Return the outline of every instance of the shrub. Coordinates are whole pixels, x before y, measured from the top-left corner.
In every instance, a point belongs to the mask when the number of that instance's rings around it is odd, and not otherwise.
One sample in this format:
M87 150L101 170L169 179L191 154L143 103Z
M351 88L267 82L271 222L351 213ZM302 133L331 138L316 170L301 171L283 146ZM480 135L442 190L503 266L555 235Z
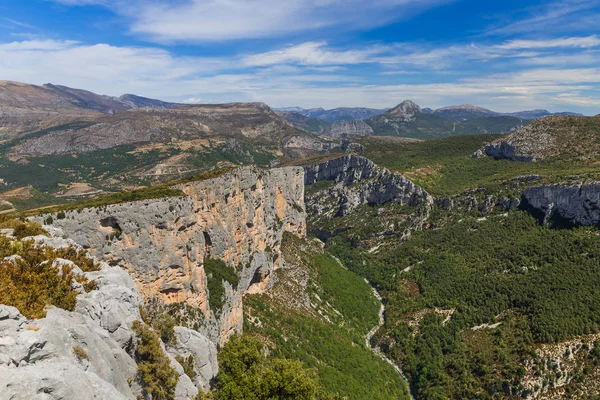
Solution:
M159 335L162 341L167 345L175 345L177 341L174 330L176 323L175 319L170 315L168 314L168 310L164 309L162 304L158 301L150 301L144 306L140 306L140 313L144 322L155 330Z
M139 321L134 321L132 328L137 336L137 348L135 354L138 366L137 371L144 391L150 395L155 400L169 400L174 398L175 394L175 389L178 382L179 376L177 372L171 365L169 359L162 350L158 334Z
M33 241L13 242L4 237L0 237L0 257L15 256L11 259L0 261L0 303L16 307L25 317L33 319L42 318L46 315L45 306L51 305L71 311L75 308L77 292L70 286L74 280L84 285L86 291L94 290L97 286L96 281L89 281L83 276L75 276L70 266L64 266L60 269L52 266L55 259L60 258L69 259L77 264L82 265L84 270L93 270L99 268L89 259L85 258L86 262L81 261L84 253L73 248L57 249L41 246L36 246Z
M178 354L175 358L179 364L183 367L185 374L193 380L197 375L197 374L194 367L195 363L195 357L192 355L187 356L189 357L184 357Z
M240 278L236 273L234 268L227 265L224 261L216 259L204 258L204 269L207 276L209 295L209 305L212 311L216 314L220 313L224 303L225 287L224 289L223 281L227 281L235 288L236 288Z
M5 218L0 221L0 229L13 229L13 236L20 240L25 237L48 234L42 228L39 224L27 220L12 218Z
M90 361L91 357L87 354L87 351L83 348L75 344L72 348L73 353L79 362L80 361L85 360Z

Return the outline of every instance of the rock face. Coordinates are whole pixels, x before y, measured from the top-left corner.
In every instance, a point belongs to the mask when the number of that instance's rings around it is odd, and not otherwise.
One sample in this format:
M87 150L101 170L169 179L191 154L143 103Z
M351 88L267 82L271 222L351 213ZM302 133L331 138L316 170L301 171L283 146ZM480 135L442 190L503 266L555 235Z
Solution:
M302 168L294 167L266 170L253 167L245 167L212 179L176 185L186 196L134 202L68 212L63 220L53 215L53 225L98 257L112 264L122 265L134 279L141 294L146 299L155 297L166 303L184 302L203 311L206 319L202 324L201 333L209 337L214 343L223 344L232 333L241 332L243 320L242 311L242 296L248 291L259 292L269 287L273 270L279 267L281 262L281 241L284 230L303 237L306 231L304 205L304 174ZM219 314L210 309L204 261L207 257L223 260L235 269L240 279L236 288L226 283L225 303ZM42 216L35 219L41 223L48 217Z
M312 185L319 181L328 180L335 182L334 186L326 191L319 192L314 196L307 196L306 201L307 208L313 213L321 213L328 209L334 211L335 215L347 215L363 204L383 204L391 202L413 206L423 205L427 212L433 203L433 199L428 193L400 174L395 174L384 168L379 167L367 158L353 155L347 155L312 166L305 167L305 185Z
M140 309L142 299L133 280L123 268L100 263L100 271L84 273L70 261L55 259L58 264L68 264L78 273L96 282L98 288L86 293L79 284L76 309L72 312L53 307L48 308L46 317L29 321L14 307L0 305L0 399L139 399L142 389L136 379L138 365L133 357L136 344L135 335L131 327L134 321L141 320ZM180 327L175 327L176 336L180 340L175 347L170 347L169 351L176 354L192 353L197 356L195 368L197 375L194 383L184 372L184 368L170 355L171 366L181 374L175 392L175 400L189 400L198 393L198 388L205 389L218 372L215 345L199 333ZM33 239L37 245L58 248L69 246L81 249L73 240L61 238L65 234L59 229L53 227L50 231L52 237L37 236Z
M361 120L356 120L352 121L346 121L338 122L334 124L322 134L328 136L334 137L347 136L366 136L373 135L374 133L373 129L365 122Z
M519 150L513 145L506 141L500 141L485 146L483 150L479 150L473 154L473 158L480 158L486 156L492 157L497 160L507 160L528 162L532 162L536 160L533 155L521 154Z
M583 226L600 226L600 181L582 185L551 185L534 187L526 190L522 193L521 208L528 211L537 218L541 223L564 227Z

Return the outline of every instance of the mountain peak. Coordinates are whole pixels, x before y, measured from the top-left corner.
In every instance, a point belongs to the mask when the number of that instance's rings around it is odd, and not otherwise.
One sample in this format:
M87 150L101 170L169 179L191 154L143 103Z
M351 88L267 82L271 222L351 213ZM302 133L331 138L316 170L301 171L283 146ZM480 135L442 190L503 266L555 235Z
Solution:
M395 116L413 116L414 114L421 113L422 111L421 107L412 101L413 100L405 100L397 106L388 111L388 114Z

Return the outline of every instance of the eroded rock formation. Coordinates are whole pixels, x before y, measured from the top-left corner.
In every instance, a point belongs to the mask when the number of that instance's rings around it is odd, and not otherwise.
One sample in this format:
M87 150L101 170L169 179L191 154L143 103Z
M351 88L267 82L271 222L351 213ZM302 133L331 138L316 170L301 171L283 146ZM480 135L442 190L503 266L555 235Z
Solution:
M231 334L241 332L243 320L242 309L242 296L248 291L259 292L270 287L273 272L281 263L281 241L284 230L303 237L306 231L304 205L304 174L302 168L296 167L266 170L248 166L210 180L186 183L177 186L186 196L119 204L68 212L62 220L53 214L53 226L59 228L69 237L106 262L123 266L133 278L142 296L147 299L156 297L166 303L184 302L203 311L205 318L199 331L216 343L224 344ZM206 258L221 259L235 269L240 278L236 288L225 281L225 300L221 311L211 310L208 302L210 295L203 263ZM47 217L42 216L35 219L42 224Z
M529 212L538 219L541 223L564 227L583 226L600 226L600 182L592 182L592 183L576 185L547 185L534 187L526 190L521 194L521 208Z
M433 199L428 193L408 179L399 174L393 173L387 169L379 167L367 158L353 155L347 155L342 157L326 161L317 165L305 167L305 184L310 185L326 179L335 183L331 188L325 191L320 191L313 196L307 196L306 201L307 208L313 213L321 213L333 210L336 215L347 215L363 204L385 204L389 202L412 206L418 206L423 205L427 211L433 205Z

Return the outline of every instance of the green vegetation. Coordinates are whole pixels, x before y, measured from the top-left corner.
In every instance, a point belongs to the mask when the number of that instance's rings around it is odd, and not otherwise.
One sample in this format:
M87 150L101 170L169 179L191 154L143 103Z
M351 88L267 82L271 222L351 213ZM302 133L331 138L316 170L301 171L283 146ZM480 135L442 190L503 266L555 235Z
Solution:
M554 230L539 225L534 218L523 212L513 212L508 215L488 215L486 220L459 214L433 223L440 228L414 232L410 240L404 243L392 239L377 253L368 253L366 248L355 246L360 243L355 232L343 232L328 241L327 248L335 254L352 270L366 277L378 287L386 303L386 324L376 336L391 358L403 366L419 399L464 398L491 398L495 396L526 395L520 380L524 373L523 362L534 358L534 343L550 343L600 331L600 318L596 311L600 305L599 297L600 277L597 273L600 251L597 229ZM499 325L474 331L471 326L499 323Z
M178 363L183 367L184 371L185 374L193 380L197 375L197 374L194 367L195 363L195 359L194 355L189 355L188 357L184 357L178 354L175 358Z
M234 336L230 340L218 354L219 366L219 374L217 378L217 389L214 394L214 400L247 400L290 399L323 400L334 398L325 393L315 380L310 371L304 369L299 362L276 358L266 358L264 351L264 346L260 340L247 336Z
M335 185L335 181L331 180L320 180L322 181L317 181L316 183L309 185L308 184L305 188L305 195L309 196L320 191L328 189L334 186Z
M157 301L155 302L150 302L140 307L140 314L144 323L153 328L159 335L162 341L167 345L175 345L177 341L175 334L174 328L176 325L175 319L161 307Z
M208 282L209 300L209 305L212 311L216 314L220 313L224 304L225 298L225 292L224 281L225 281L232 285L235 290L239 281L239 277L234 268L229 266L223 260L206 258L204 260L204 270L206 274Z
M71 286L74 281L81 283L86 290L93 290L95 286L95 281L89 281L83 276L78 276L73 273L72 267L64 265L60 268L52 263L58 258L69 260L80 266L84 272L98 270L98 266L81 251L71 248L56 249L49 247L34 245L33 241L13 241L2 236L0 240L0 272L0 303L16 307L25 316L32 319L45 317L45 306L51 305L71 311L75 309L77 292ZM33 229L30 224L16 223L15 232L21 228L27 230ZM32 232L28 232L22 236L27 236Z
M488 157L476 159L471 158L472 154L486 144L499 137L495 135L476 135L472 136L463 136L410 143L402 143L380 138L365 138L360 141L365 147L365 156L379 165L404 174L416 183L435 195L448 195L462 193L470 189L485 187L495 191L502 189L513 177L535 174L543 176L541 182L551 183L568 180L573 176L593 178L599 179L598 167L589 162L579 162L558 159L529 163L504 160L498 161Z
M365 346L365 334L378 323L379 304L374 297L368 284L355 274L342 268L332 257L321 252L318 245L312 242L299 239L290 234L285 234L282 245L285 261L298 267L288 270L277 270L277 283L268 295L251 295L245 297L246 332L259 336L270 346L270 356L297 360L316 371L319 381L328 392L337 394L340 398L363 399L408 399L406 385L393 368L375 355ZM298 286L298 274L310 276L307 286ZM311 306L302 306L307 300L305 296L309 296ZM260 321L259 325L250 321Z
M139 321L134 321L132 328L137 336L137 345L135 353L136 361L138 365L137 372L144 391L154 399L159 400L170 400L174 398L176 386L178 382L179 376L177 372L170 364L170 360L164 353L161 348L158 334L148 327Z
M6 216L2 216L4 217L0 217L0 229L13 229L13 236L20 240L24 238L24 237L28 237L47 234L40 225L29 221L25 219L19 219L13 218Z

